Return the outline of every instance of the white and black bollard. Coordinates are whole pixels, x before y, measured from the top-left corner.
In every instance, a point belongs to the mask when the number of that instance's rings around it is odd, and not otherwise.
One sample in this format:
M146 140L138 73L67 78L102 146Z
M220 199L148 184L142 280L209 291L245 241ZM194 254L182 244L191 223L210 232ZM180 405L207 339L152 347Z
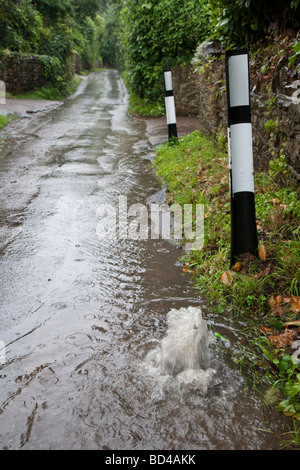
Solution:
M177 126L176 121L175 102L173 90L172 79L172 74L171 70L165 70L164 73L165 96L165 100L166 112L168 129L169 141L173 137L177 137Z
M249 57L248 50L232 50L226 52L226 78L228 113L228 133L229 163L231 206L231 267L239 255L250 253L257 256L258 249L258 245L255 208L253 162L252 135L250 98L249 63Z

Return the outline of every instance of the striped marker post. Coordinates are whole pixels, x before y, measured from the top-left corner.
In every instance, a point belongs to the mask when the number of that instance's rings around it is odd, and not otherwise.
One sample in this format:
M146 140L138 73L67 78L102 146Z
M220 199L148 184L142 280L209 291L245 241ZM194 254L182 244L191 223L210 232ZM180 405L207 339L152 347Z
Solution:
M165 70L164 73L165 95L165 100L166 112L168 129L169 141L173 137L177 137L177 130L176 119L175 104L172 81L172 74L171 70Z
M255 208L252 139L252 133L250 99L249 60L248 50L234 50L226 52L226 77L228 112L228 133L229 163L231 206L231 267L239 255L249 253L257 255L258 247Z

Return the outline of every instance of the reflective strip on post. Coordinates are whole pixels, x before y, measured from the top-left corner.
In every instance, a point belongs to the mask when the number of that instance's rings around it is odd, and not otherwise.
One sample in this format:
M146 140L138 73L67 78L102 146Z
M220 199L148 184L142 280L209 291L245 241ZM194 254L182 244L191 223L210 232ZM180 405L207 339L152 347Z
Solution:
M176 119L175 104L172 81L172 74L171 70L166 70L168 71L164 71L165 96L166 115L167 119L169 141L173 137L177 137L177 130Z
M256 255L258 247L255 209L254 188L252 136L250 97L249 68L249 55L247 50L234 50L226 52L226 78L228 113L228 138L231 206L231 267L239 255L249 253Z

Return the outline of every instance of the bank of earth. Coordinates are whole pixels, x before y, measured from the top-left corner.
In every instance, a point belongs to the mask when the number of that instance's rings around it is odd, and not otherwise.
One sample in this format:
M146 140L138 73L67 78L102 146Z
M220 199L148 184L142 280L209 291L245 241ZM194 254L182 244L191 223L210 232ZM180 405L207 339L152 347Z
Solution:
M211 303L211 309L226 316L242 319L244 325L243 338L247 337L247 345L243 341L233 360L247 372L247 377L252 386L262 393L265 404L291 417L291 425L289 435L289 445L299 448L300 392L300 374L298 354L300 343L300 298L300 205L296 188L287 187L283 183L282 173L289 171L287 165L277 159L271 160L268 172L255 172L255 192L257 227L259 246L257 257L245 253L230 267L231 233L228 158L226 145L216 145L212 138L195 131L184 136L181 132L178 139L157 146L153 168L166 189L168 204L205 204L205 242L202 250L185 252L181 259L183 271L192 278L196 286ZM148 126L148 133L156 127L151 120Z

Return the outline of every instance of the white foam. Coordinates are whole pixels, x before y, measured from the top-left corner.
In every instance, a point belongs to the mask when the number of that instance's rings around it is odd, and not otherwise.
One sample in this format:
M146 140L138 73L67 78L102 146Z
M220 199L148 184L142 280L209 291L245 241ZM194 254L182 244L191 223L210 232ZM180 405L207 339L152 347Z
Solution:
M167 332L165 337L161 341L159 346L148 354L146 360L152 368L152 372L174 377L178 383L181 390L197 391L202 395L207 395L208 387L215 373L214 369L210 368L210 353L209 349L210 337L206 323L202 316L202 312L200 308L192 307L178 309L173 309L168 313L167 320Z

